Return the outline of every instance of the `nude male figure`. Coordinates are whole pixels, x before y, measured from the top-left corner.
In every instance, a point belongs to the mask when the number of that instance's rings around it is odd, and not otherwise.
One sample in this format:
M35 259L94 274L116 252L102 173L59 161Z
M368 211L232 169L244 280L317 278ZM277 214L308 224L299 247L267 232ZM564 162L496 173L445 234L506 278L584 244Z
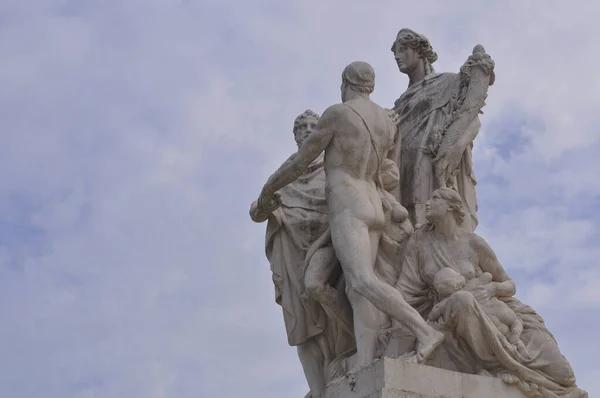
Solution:
M321 152L325 151L324 167L326 174L326 197L328 204L332 243L343 270L348 290L365 299L378 309L410 329L417 339L417 362L423 362L443 340L443 335L429 326L416 310L405 301L401 292L377 278L374 269L379 242L385 223L381 196L378 191L380 167L395 145L397 128L385 110L372 102L369 95L374 89L374 72L371 66L364 62L354 62L346 67L342 75L341 95L343 103L331 106L323 114L314 131L294 154L268 179L258 199L258 207L266 212L280 205L276 191L294 181ZM371 350L361 350L362 343L361 338L362 316L369 318L372 314L364 314L353 305L357 350L357 369L373 361Z

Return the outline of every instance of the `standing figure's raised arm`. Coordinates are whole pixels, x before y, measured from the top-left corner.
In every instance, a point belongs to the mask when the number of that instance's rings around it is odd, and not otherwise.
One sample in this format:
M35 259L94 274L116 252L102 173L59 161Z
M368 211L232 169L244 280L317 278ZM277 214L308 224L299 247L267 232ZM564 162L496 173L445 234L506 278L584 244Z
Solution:
M480 123L476 119L485 104L488 87L494 83L495 78L494 69L495 63L481 45L476 45L472 54L461 68L460 75L460 81L461 87L456 109L449 124L447 125L435 159L435 171L439 186L444 187L458 168L461 159L465 151L475 138L479 130L479 126L475 128L469 128L472 122Z

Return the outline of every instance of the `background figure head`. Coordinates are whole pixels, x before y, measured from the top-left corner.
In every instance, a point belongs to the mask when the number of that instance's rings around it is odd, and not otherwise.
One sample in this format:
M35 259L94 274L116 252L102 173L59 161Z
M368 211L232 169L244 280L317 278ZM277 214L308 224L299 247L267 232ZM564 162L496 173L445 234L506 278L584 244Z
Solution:
M342 80L341 91L342 101L344 102L348 100L349 94L351 92L359 93L369 95L374 91L375 83L375 73L370 64L361 61L357 61L348 65L344 70L342 74Z
M433 283L435 289L438 294L442 299L449 296L453 293L460 290L464 287L466 283L466 279L461 275L453 269L448 267L442 269L435 274Z
M307 137L313 132L319 120L320 116L311 110L306 110L295 119L293 129L294 137L298 147L299 148Z
M419 67L418 63L423 63L425 75L435 72L434 71L432 64L437 60L438 56L433 50L428 38L409 29L405 28L400 30L392 46L391 50L394 54L399 70L403 73L408 74Z
M462 225L465 215L464 207L459 193L454 189L446 187L442 187L434 191L425 205L427 220L432 223L442 220L451 213L457 225Z

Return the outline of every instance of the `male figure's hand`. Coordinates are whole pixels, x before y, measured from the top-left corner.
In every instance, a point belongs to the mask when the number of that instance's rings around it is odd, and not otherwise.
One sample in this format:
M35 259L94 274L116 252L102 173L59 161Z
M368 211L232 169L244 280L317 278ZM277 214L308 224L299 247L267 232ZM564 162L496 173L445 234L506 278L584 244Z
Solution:
M275 192L276 193L271 193L267 191L263 190L260 195L257 201L257 207L259 211L269 214L276 210L276 209L280 207L281 203L281 198L279 193Z

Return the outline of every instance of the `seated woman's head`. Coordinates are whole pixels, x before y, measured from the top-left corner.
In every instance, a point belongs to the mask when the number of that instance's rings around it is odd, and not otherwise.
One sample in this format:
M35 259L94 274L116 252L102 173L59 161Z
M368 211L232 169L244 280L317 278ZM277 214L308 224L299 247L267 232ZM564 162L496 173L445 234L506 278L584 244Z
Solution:
M455 292L461 290L465 286L466 282L465 278L453 269L448 267L442 269L435 274L433 283L436 291L443 299Z
M461 225L464 219L465 213L460 195L456 190L446 187L442 187L434 191L425 205L427 220L432 223L442 219L450 213L453 215L457 225Z

